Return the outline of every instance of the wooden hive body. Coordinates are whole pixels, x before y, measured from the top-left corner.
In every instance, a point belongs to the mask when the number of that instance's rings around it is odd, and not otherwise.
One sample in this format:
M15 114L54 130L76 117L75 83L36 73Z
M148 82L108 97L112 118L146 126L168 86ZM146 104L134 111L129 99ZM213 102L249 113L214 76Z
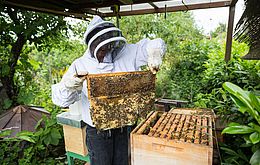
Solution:
M151 110L154 104L155 94L155 76L150 72L140 72L122 72L118 73L98 74L91 74L87 76L88 90L88 96L90 101L91 109L90 107L91 117L93 122L97 129L102 130L121 127L134 124L136 121L138 116L146 115L148 110Z
M64 135L65 147L66 151L69 151L80 155L85 156L89 153L88 152L86 144L86 126L81 128L74 127L69 125L65 125L64 123L63 128Z
M213 149L213 142L212 131L213 115L210 115L201 111L200 112L188 109L180 109L168 112L160 112L156 111L149 114L146 120L139 124L131 133L131 159L132 165L140 165L145 164L149 161L149 165L156 165L160 164L165 165L212 165Z

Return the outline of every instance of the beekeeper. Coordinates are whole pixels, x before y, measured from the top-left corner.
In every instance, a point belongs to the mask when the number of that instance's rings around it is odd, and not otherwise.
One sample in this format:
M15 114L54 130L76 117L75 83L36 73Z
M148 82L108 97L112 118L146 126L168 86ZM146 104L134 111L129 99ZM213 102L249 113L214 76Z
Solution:
M159 67L162 62L162 58L165 53L166 47L164 41L159 38L151 40L149 39L144 39L135 44L128 44L123 36L121 31L112 23L104 20L98 16L94 16L93 20L90 23L84 35L84 41L88 46L88 48L84 55L73 62L65 74L60 82L52 86L52 99L55 104L62 107L67 107L81 99L82 103L82 115L83 121L87 123L87 137L86 139L90 157L91 165L128 165L128 132L126 127L122 128L103 131L97 131L91 120L89 108L89 104L87 90L87 83L83 83L85 80L80 75L103 73L120 72L128 72L140 70L140 67L148 64L151 71L155 73L158 71Z

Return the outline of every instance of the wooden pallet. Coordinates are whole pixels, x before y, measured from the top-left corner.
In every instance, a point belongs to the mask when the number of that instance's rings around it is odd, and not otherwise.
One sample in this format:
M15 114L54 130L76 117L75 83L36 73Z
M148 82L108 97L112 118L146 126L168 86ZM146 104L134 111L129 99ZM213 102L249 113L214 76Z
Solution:
M213 149L212 124L214 119L213 114L209 114L209 111L195 111L191 109L177 109L179 110L162 113L164 112L154 112L150 114L146 120L141 123L132 131L131 136L131 159L132 165L136 165L145 164L149 161L149 165L156 165L160 164L167 165L212 165Z
M154 105L155 95L155 75L150 72L143 72L139 71L137 72L122 72L118 73L98 74L90 74L87 76L88 90L88 97L90 101L91 108L90 109L92 121L97 129L103 130L122 127L127 125L131 125L135 123L138 117L147 115L147 112L152 110Z

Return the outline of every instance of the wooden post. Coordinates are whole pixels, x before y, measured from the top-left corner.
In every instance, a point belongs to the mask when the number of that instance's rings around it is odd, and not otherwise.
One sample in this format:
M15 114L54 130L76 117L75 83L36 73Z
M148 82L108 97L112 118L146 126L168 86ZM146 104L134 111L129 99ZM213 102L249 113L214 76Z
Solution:
M232 39L233 33L234 16L235 14L235 6L230 6L229 9L229 16L228 25L227 34L226 45L225 60L227 63L230 60L231 56Z

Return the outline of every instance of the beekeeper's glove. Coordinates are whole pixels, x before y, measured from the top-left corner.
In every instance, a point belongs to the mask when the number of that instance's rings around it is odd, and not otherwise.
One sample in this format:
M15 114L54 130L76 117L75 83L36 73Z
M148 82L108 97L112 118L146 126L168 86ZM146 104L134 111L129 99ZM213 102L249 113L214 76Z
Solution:
M162 58L165 53L166 49L166 46L163 40L159 38L157 39L152 40L147 44L146 51L147 49L148 59L148 66L152 73L155 74L156 74L159 69L160 66L162 62Z
M83 83L88 73L89 72L78 72L78 73L73 75L69 75L65 77L64 77L63 81L66 88L71 89L72 89L76 90L81 91L83 86Z

